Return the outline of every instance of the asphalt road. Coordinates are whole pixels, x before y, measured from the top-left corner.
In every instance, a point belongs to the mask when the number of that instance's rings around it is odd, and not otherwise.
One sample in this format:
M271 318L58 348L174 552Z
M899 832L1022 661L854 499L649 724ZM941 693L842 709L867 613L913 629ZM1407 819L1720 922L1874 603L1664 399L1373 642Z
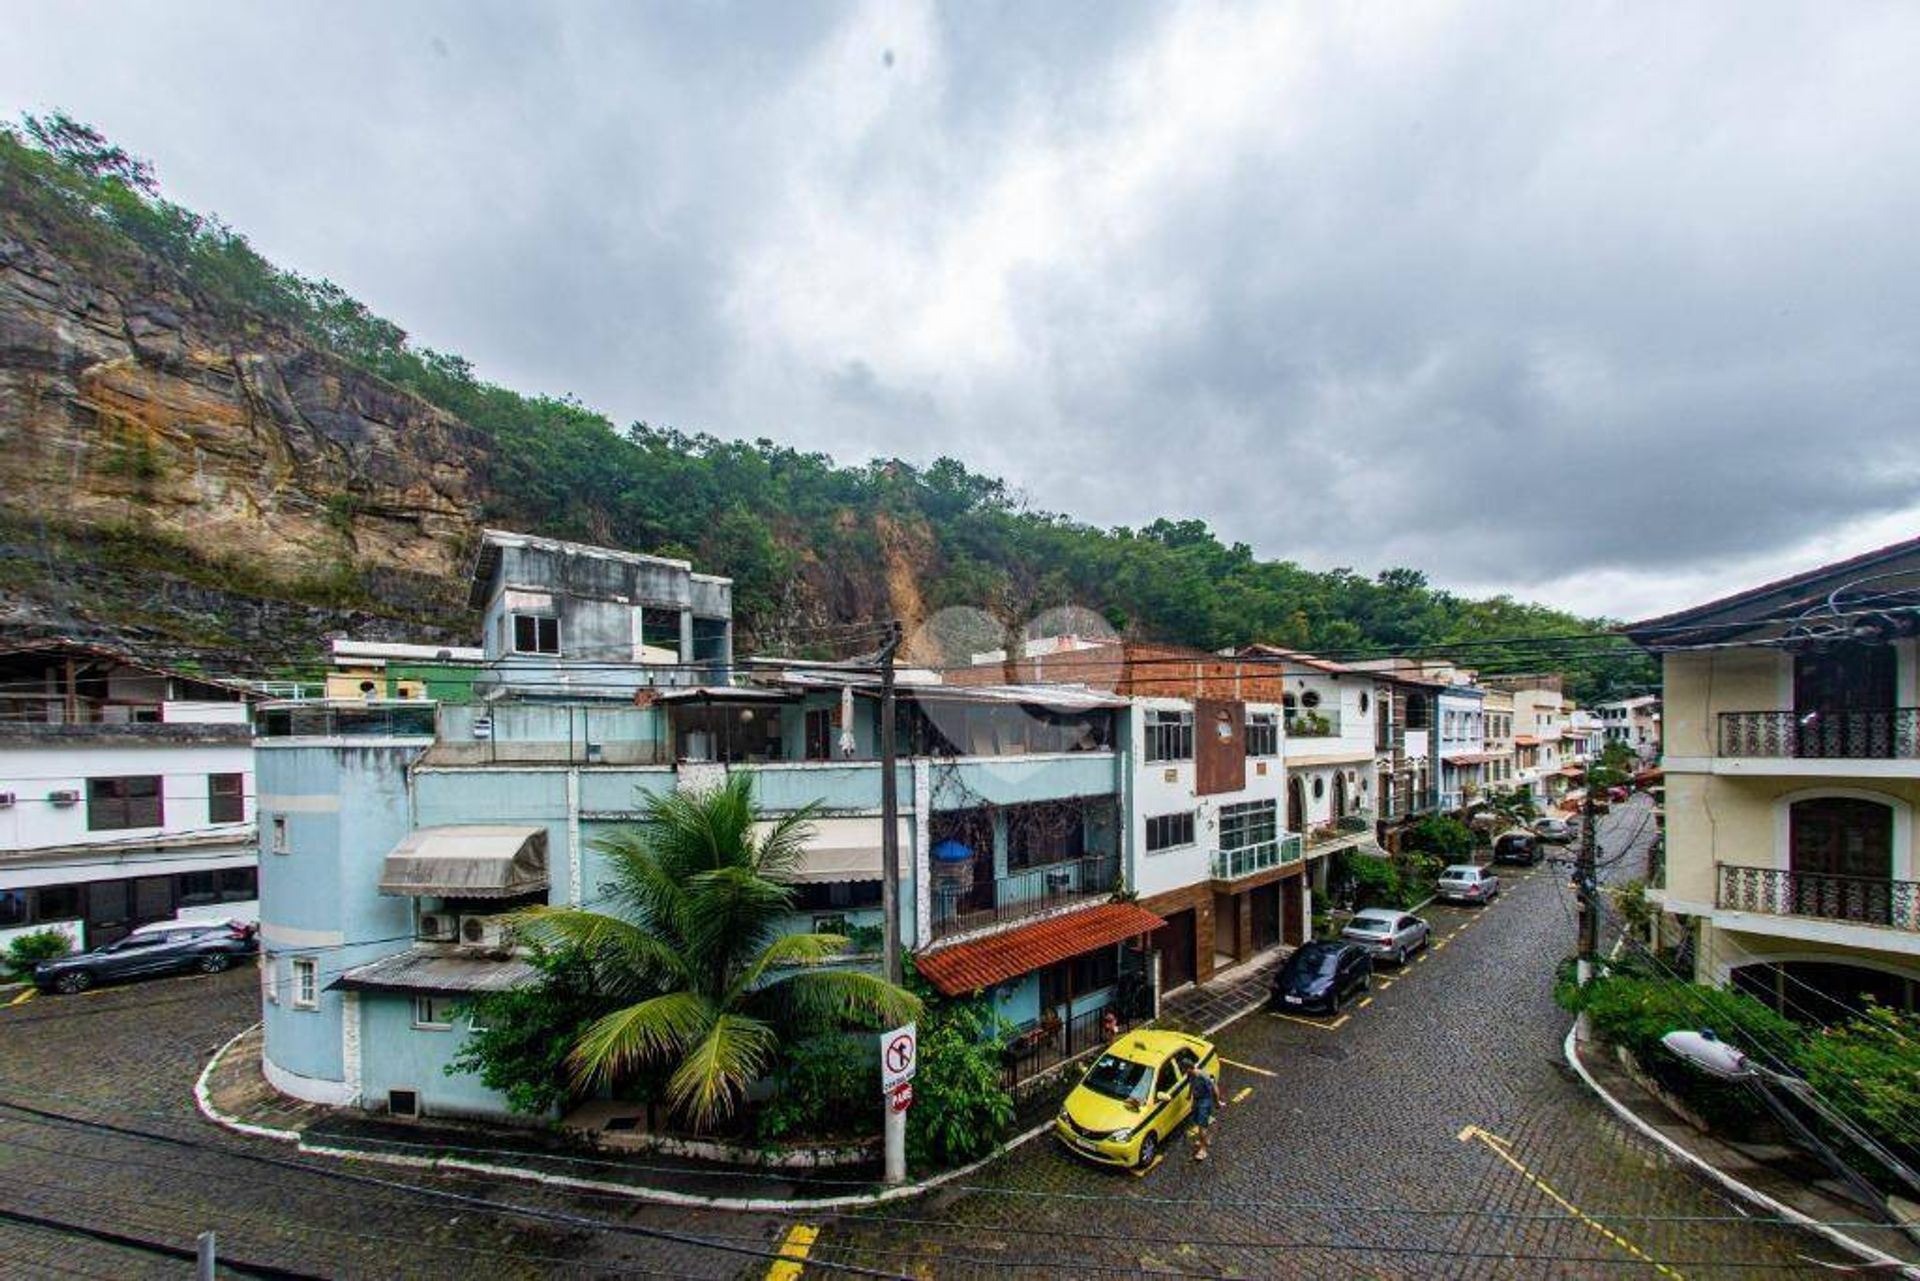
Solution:
M1429 908L1436 946L1337 1020L1293 1020L1257 1013L1221 1033L1227 1099L1208 1164L1192 1163L1183 1143L1143 1178L1081 1165L1043 1137L960 1187L908 1205L862 1215L806 1217L819 1232L808 1276L825 1276L836 1262L912 1277L1163 1275L1438 1277L1831 1275L1813 1261L1837 1258L1824 1241L1751 1219L1615 1121L1563 1068L1559 1047L1569 1020L1550 1001L1551 970L1575 937L1565 870L1547 864L1514 878L1491 908ZM188 1248L199 1230L216 1229L226 1256L319 1277L763 1276L765 1262L724 1249L768 1251L795 1225L769 1216L690 1213L485 1180L305 1157L208 1126L194 1110L189 1087L210 1052L257 1017L250 973L152 983L0 1009L0 1272L10 1276L183 1276L181 1261L75 1234L82 1227ZM1603 820L1605 851L1652 834L1641 802ZM435 1192L481 1197L525 1208L521 1214L434 1199ZM5 1105L24 1104L95 1121L84 1128L26 1115ZM185 1145L97 1129L101 1122L173 1137ZM541 1213L583 1216L607 1227L540 1221ZM5 1215L35 1215L66 1227L32 1226ZM340 1173L387 1180L386 1187L341 1181ZM663 1232L700 1239L674 1242L634 1234Z

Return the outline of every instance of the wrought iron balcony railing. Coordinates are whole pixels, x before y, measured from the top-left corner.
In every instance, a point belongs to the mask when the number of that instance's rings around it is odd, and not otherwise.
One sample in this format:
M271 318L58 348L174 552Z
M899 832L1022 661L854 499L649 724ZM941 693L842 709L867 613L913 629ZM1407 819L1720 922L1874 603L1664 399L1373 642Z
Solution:
M1372 810L1351 813L1312 827L1305 836L1305 846L1315 847L1337 841L1347 840L1371 832L1374 826L1375 816Z
M1809 759L1920 759L1920 707L1837 711L1778 710L1725 712L1718 716L1718 754L1727 757L1763 757Z
M1719 864L1716 906L1725 910L1863 923L1920 932L1920 882L1724 864Z
M1062 861L999 877L974 879L969 883L936 875L932 888L932 934L935 939L999 923L1023 919L1079 899L1111 893L1119 883L1120 860L1117 855L1103 854Z
M1212 857L1212 879L1221 881L1234 880L1299 861L1303 853L1302 838L1296 834L1288 833L1275 840L1233 850L1214 850Z

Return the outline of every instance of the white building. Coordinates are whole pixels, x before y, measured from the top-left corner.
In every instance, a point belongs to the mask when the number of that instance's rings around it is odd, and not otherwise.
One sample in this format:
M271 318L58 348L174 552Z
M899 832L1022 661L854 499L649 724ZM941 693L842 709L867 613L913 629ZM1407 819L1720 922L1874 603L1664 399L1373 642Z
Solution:
M12 642L0 648L0 946L23 933L54 927L88 948L112 941L142 923L182 916L233 916L249 920L257 913L252 731L245 691L235 686L148 664L114 650L61 639Z
M1661 710L1659 696L1644 695L1600 704L1595 709L1600 718L1607 742L1621 742L1632 748L1642 761L1652 761L1661 754Z

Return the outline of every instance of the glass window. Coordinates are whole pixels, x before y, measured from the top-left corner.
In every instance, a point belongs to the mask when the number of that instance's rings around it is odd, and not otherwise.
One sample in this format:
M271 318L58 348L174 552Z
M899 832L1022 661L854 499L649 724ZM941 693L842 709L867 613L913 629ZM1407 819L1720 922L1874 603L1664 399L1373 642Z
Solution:
M559 620L556 618L514 613L512 620L515 653L560 654Z
M1278 729L1277 718L1271 713L1255 713L1249 716L1246 733L1247 752L1250 757L1270 757L1278 755Z
M1148 710L1146 724L1146 760L1151 761L1166 761L1189 760L1193 758L1193 716L1190 710Z
M291 963L293 982L293 1003L297 1008L316 1009L318 1005L317 962L312 958L294 958Z
M76 885L43 886L36 891L35 921L42 922L77 919L81 916L80 900L81 894L80 887Z
M219 902L219 874L213 871L181 874L178 879L177 901L180 906L198 906Z
M1278 813L1276 801L1269 799L1221 807L1220 816L1220 849L1235 850L1271 843L1278 838Z
M29 911L28 892L24 890L0 890L0 927L10 927L26 925L29 920Z
M454 1017L454 1002L452 998L436 995L415 997L413 1026L437 1030L450 1028Z
M208 775L209 809L209 821L213 823L231 823L244 821L244 775L240 773L223 773Z
M1148 817L1146 831L1146 846L1149 853L1193 844L1195 832L1194 814L1190 811L1176 814Z
M1103 1054L1095 1063L1081 1083L1093 1092L1118 1100L1145 1100L1152 1077L1149 1069L1144 1065L1119 1058L1110 1054Z
M257 868L237 868L220 871L220 897L223 902L246 901L258 898L257 877Z
M162 777L147 775L88 779L88 830L112 830L163 826Z

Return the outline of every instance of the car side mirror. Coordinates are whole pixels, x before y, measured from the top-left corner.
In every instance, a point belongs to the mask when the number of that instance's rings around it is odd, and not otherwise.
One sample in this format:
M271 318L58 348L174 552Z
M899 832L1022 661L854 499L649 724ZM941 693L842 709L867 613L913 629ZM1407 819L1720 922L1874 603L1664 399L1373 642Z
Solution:
M1171 1093L1167 1091L1161 1091L1156 1093L1156 1102L1161 1103L1165 1103L1171 1100Z

